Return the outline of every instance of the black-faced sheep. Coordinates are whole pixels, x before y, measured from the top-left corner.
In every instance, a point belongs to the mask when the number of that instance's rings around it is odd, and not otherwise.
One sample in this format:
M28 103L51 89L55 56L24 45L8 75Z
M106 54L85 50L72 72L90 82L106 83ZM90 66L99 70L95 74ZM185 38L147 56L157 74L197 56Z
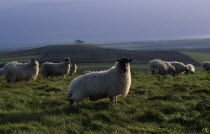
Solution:
M3 67L4 69L4 74L6 78L8 83L12 83L20 81L24 81L35 80L37 78L39 71L39 62L37 60L33 59L32 59L27 63L22 63L14 62L8 63Z
M45 77L49 77L49 76L51 77L62 76L64 77L69 74L70 68L70 57L69 59L68 57L64 59L64 62L58 63L46 62L42 64L42 75Z
M194 75L195 71L195 67L191 64L187 64L188 70L187 72L186 70L186 74L191 73L193 73Z
M176 71L175 69L169 62L160 60L158 59L153 59L155 60L151 60L149 63L150 69L152 74L155 75L153 74L158 74L163 75L170 74L174 75Z
M204 64L202 65L204 70L208 72L209 72L210 68L210 62L206 61L202 63Z
M70 65L70 70L69 74L71 75L76 73L77 69L77 65L74 63L72 63L71 67Z
M109 69L104 71L96 72L89 73L73 80L70 85L70 87L67 93L66 94L67 99L71 98L70 99L70 105L74 105L74 102L78 102L84 100L84 99L89 97L89 99L94 101L105 98L109 98L111 102L116 104L117 100L117 96L120 95L127 96L131 83L131 79L130 66L129 62L133 61L131 60L133 59L122 58L118 60L117 60L115 64L116 65Z

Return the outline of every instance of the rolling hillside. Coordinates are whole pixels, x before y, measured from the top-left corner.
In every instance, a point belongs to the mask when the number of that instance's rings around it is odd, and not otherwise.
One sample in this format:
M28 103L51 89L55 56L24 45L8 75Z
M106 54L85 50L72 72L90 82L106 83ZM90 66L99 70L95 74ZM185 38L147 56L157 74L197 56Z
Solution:
M210 61L210 53L198 52L181 52L191 57L201 64L205 61Z
M131 50L177 50L194 51L206 51L206 50L207 47L209 52L210 50L210 39L185 39L181 40L163 40L145 41L141 41L123 42L110 43L106 43L96 44L99 46L110 48L117 48ZM203 49L204 47L205 49Z
M191 57L179 52L171 51L150 51L132 50L128 50L105 48L100 47L92 45L88 45L84 44L86 45L55 45L43 47L32 49L20 51L16 51L0 53L0 62L2 58L6 63L6 59L8 59L27 56L36 57L40 59L40 62L44 62L49 61L58 62L62 61L64 57L70 57L74 62L81 63L112 63L117 59L121 57L128 57L132 58L134 63L139 63L146 64L152 59L158 58L164 60L171 61L178 60L176 61L181 61L185 63L191 63L195 65L199 65L199 63L192 58Z

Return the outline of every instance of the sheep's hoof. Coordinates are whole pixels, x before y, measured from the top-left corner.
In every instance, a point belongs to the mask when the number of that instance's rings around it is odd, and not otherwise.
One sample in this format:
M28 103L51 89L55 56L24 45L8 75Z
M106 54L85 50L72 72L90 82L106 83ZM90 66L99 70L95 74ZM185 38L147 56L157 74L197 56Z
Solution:
M72 99L70 99L70 103L69 106L72 106L74 104L74 100Z

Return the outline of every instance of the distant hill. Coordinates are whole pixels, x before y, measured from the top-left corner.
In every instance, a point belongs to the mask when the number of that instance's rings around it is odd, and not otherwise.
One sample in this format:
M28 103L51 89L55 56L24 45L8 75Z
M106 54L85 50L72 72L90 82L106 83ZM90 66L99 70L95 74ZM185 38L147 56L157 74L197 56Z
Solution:
M110 48L117 48L131 50L177 50L194 51L202 51L205 49L203 48L208 48L209 51L210 49L210 39L185 39L181 40L159 40L151 41L140 41L124 42L108 43L96 44L99 46Z
M74 61L78 63L111 63L115 62L115 60L121 57L128 57L132 58L134 63L139 63L148 64L149 60L151 60L157 58L164 60L171 61L181 61L185 63L191 63L195 65L199 65L199 63L192 58L191 57L179 52L173 51L153 51L131 50L126 50L109 48L105 48L93 45L89 45L85 44L83 45L55 45L42 47L38 48L19 51L15 51L7 52L0 53L0 57L3 58L7 58L25 56L32 56L36 55L40 60L40 62L44 62L49 61L58 62L62 61L64 57L69 57Z

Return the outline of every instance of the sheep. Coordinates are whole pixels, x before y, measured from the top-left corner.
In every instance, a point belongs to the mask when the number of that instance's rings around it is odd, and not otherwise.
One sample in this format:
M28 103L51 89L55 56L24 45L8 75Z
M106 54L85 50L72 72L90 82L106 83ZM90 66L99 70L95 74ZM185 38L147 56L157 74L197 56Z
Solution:
M187 70L186 74L191 73L195 74L193 73L195 73L195 68L192 64L188 64L186 65L188 68L188 72Z
M69 59L68 57L64 59L64 62L58 63L46 62L42 64L42 74L44 78L46 78L50 76L51 77L60 76L64 77L69 74L70 68L70 57Z
M178 75L182 74L183 73L187 74L189 71L189 70L188 66L182 63L183 62L172 61L168 63L172 64L171 65L175 67L176 73Z
M74 63L72 63L71 67L70 65L70 70L69 74L71 75L76 73L77 69L77 65Z
M204 62L203 63L203 69L208 72L209 72L210 68L210 62L206 61Z
M122 95L126 97L129 91L129 89L131 85L131 79L130 66L129 62L133 61L131 60L133 59L124 58L120 58L122 59L118 59L113 67L107 70L103 71L89 73L85 75L83 75L75 79L71 82L70 87L67 92L66 95L66 99L70 99L70 106L74 104L74 102L79 102L89 97L90 101L96 101L100 99L106 98L108 97L112 103L116 104L117 102L117 97L118 95Z
M8 63L3 67L4 69L4 74L7 80L7 83L12 83L20 81L24 81L35 80L37 78L39 71L39 62L37 60L33 59L32 59L27 63L19 63L15 61L11 62L12 63Z
M160 60L158 59L153 59L155 60L150 60L149 64L151 71L152 74L155 75L153 74L158 74L163 75L170 74L174 75L176 71L175 69L169 62Z

